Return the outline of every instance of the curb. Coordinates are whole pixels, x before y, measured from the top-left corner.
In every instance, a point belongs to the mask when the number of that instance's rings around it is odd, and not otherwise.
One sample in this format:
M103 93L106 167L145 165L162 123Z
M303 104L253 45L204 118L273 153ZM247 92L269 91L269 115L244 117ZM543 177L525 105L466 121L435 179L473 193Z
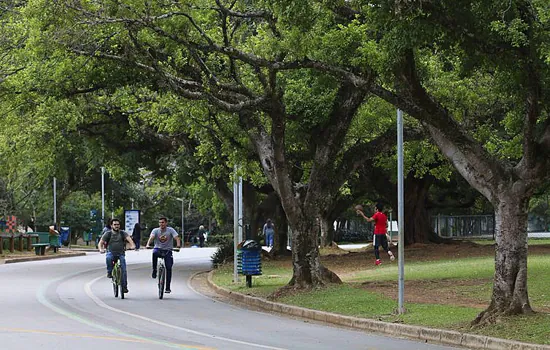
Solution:
M87 254L84 252L80 253L77 253L65 255L57 255L43 256L16 258L11 258L5 259L4 264L16 263L23 262L35 261L46 260L65 258L80 256L84 256Z
M207 274L207 284L218 293L235 301L260 308L264 310L282 314L305 318L377 333L423 341L427 343L434 343L448 345L454 345L472 349L509 350L550 350L550 346L539 344L526 343L479 335L423 327L419 326L391 323L315 310L279 303L269 301L262 298L254 297L232 291L214 284L212 277L214 269Z

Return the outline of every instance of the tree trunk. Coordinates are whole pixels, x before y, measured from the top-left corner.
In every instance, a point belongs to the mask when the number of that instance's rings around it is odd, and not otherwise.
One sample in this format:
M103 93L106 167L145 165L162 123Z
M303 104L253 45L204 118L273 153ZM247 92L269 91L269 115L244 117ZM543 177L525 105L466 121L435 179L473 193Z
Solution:
M275 228L274 241L274 247L272 251L272 256L288 256L290 253L287 248L288 236L288 223L286 215L279 201L278 200L274 217L276 224Z
M257 192L254 186L247 181L242 181L243 205L243 227L243 238L246 238L246 225L250 225L250 235L249 239L258 240L258 224L256 219L258 215L259 200L258 199Z
M320 246L323 247L327 247L332 246L332 244L334 240L334 234L335 232L333 224L334 220L330 219L332 218L326 218L322 217L319 219L320 233Z
M429 213L426 208L426 204L428 197L428 191L433 182L433 177L428 175L421 178L416 178L413 173L409 173L405 182L405 200L404 204L405 216L405 221L404 225L405 233L404 239L405 245L410 245L416 243L429 243L431 235L430 234L433 230L431 226Z
M300 232L293 235L292 259L293 265L293 275L289 285L290 286L301 288L307 288L325 285L327 283L341 283L340 278L321 264L320 259L318 245L318 225L315 217L309 217L307 218L302 218L297 224L293 226L293 232Z
M517 198L517 194L507 194L499 196L499 203L496 208L495 214L496 244L495 270L493 291L490 305L487 309L478 315L472 324L485 324L494 323L498 317L519 314L528 314L533 312L529 302L527 287L527 234L528 198Z

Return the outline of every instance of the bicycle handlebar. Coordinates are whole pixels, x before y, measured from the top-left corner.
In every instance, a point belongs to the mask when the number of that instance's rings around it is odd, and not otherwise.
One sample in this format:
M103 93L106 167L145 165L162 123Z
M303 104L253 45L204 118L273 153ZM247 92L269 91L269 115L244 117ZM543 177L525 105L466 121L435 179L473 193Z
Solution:
M100 251L100 254L104 254L108 251L105 249L102 251ZM128 248L128 249L125 250L136 250L138 249L133 249Z
M172 248L170 249L161 249L164 250L170 250L175 252L179 252L181 248ZM148 246L146 246L146 249L154 249L154 247Z

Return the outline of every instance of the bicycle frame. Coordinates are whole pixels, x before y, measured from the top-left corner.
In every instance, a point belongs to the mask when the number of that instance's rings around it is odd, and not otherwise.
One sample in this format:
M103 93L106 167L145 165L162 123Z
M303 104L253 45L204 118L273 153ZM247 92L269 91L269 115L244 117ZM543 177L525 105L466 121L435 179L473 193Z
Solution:
M114 296L118 297L120 290L120 295L121 299L124 299L124 290L122 286L122 269L119 257L113 257L113 261L112 280Z
M157 269L158 287L158 291L159 299L163 299L165 285L166 283L166 269L164 256L159 256L158 261Z
M165 289L166 281L166 270L165 259L164 255L159 255L158 257L157 268L157 275L158 293L159 299L163 299ZM176 252L180 250L179 248L172 248L171 251L176 251ZM151 247L147 247L147 249L154 249Z

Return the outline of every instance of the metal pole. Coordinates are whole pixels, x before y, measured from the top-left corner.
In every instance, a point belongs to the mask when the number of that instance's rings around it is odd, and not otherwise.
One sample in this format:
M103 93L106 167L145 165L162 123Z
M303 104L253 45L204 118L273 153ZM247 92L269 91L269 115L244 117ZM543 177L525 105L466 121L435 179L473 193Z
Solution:
M398 157L398 220L398 284L398 313L402 315L405 311L404 304L404 190L403 167L403 115L402 111L398 109L397 112L397 135Z
M56 177L53 177L53 221L56 228L57 226L57 221L56 212L57 208L56 201Z
M183 210L185 205L184 199L182 196L181 201L181 236L183 243L182 248L185 247L185 218Z
M238 195L237 172L237 167L235 164L234 170L235 170L234 174L233 185L233 199L234 209L233 211L234 229L234 275L233 282L235 283L239 282L237 260L237 247L239 242L238 239L238 216L239 210L238 205L239 207Z
M105 227L105 184L104 179L105 171L105 167L101 167L101 187L102 193L101 191L102 209L101 216L102 224L102 228Z
M111 218L114 218L114 189L112 189L111 198Z
M238 234L239 242L243 241L243 203L242 182L242 177L239 177L238 186L238 200L239 204L238 219Z
M390 229L389 231L390 241L389 243L393 242L392 241L393 224L392 223L392 212L391 208L389 212L390 218L390 226L389 224Z

